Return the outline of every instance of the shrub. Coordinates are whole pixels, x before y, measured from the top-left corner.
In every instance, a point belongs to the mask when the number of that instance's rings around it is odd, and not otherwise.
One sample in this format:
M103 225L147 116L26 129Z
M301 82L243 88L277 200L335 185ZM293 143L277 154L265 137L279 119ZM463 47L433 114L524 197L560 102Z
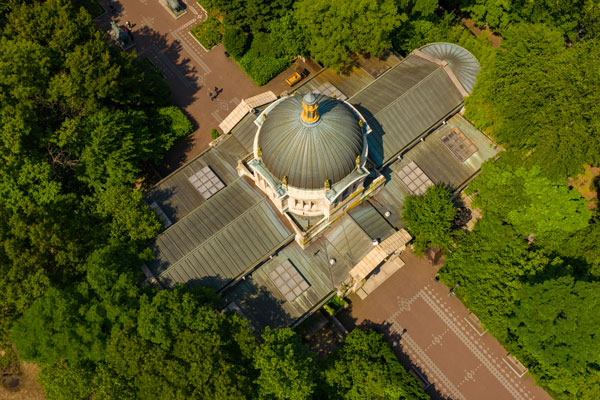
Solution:
M293 57L288 55L280 56L277 53L277 45L271 39L271 35L264 33L259 33L254 36L249 50L237 61L240 66L257 85L261 86L265 84L289 66L293 60Z
M405 199L403 207L402 219L406 222L408 231L414 236L415 252L421 255L429 246L444 248L451 246L451 231L452 223L456 216L456 210L451 200L451 193L443 186L436 185L434 186L429 186L423 195L416 196L409 196Z
M162 149L167 150L172 146L175 141L188 135L193 131L193 126L187 117L178 107L172 106L168 106L159 108L157 114L153 121L153 125L162 133L161 136L163 138Z
M205 49L209 50L216 45L222 40L222 34L223 28L221 23L213 16L209 16L206 20L195 27L191 31L192 35L198 40Z
M211 131L211 137L213 140L217 139L220 135L219 131L215 128L214 127Z
M226 27L225 32L223 38L223 42L224 46L227 51L232 57L236 59L243 55L246 50L246 47L248 39L246 35L240 28L236 27Z

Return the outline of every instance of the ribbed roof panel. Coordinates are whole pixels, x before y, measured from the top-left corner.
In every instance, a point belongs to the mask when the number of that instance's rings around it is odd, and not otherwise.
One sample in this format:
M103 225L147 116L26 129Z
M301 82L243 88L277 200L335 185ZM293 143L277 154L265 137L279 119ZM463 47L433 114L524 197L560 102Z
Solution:
M312 125L304 124L301 118L302 108L302 96L296 95L283 100L269 113L261 128L258 144L262 151L262 159L265 166L272 174L280 180L287 175L288 185L303 189L322 189L327 178L333 184L341 180L354 170L356 157L361 154L363 147L362 129L358 126L358 119L350 109L341 101L321 95L317 95L319 121Z
M420 48L421 51L442 61L446 61L454 74L467 92L471 93L473 89L480 66L476 58L469 52L465 49L457 45L450 43L438 42L426 45Z

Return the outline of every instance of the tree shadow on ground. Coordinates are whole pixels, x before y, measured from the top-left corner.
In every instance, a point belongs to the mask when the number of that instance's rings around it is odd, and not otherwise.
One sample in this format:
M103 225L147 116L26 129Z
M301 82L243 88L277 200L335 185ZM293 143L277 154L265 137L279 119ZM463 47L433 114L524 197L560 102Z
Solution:
M193 103L195 94L203 87L200 83L200 73L192 63L191 59L182 56L183 46L176 40L168 40L167 34L162 34L150 27L146 26L142 26L133 30L134 38L139 47L137 50L138 57L142 58L147 57L162 73L171 88L174 103L183 108Z
M133 52L141 60L147 59L162 75L170 89L172 102L181 109L191 122L194 132L199 128L199 122L189 113L185 109L195 101L195 96L202 87L203 76L197 69L189 58L183 56L183 46L176 40L171 40L167 34L162 34L150 27L145 25L138 21L133 23L133 27L130 32L135 45L126 52ZM193 137L189 135L175 143L165 156L164 161L158 168L163 175L177 168L185 159L185 154L193 148ZM115 21L121 28L126 29L122 16L123 7L120 2L112 1L114 12L107 12L95 20L100 30L107 34L107 38L113 45L118 46L111 34L111 21ZM104 6L108 10L108 2L103 2Z
M417 377L417 379L428 395L434 400L450 400L450 398L443 395L436 386L435 384L431 383L431 378L427 376L425 372L415 365L404 349L405 345L402 337L405 333L409 333L406 329L401 330L392 323L387 322L383 323L379 323L369 320L365 320L358 324L356 319L352 315L352 303L350 306L336 315L338 319L347 330L360 329L366 330L371 329L383 335L384 340L394 352L401 363L409 373L412 371L411 375L424 377L427 382Z

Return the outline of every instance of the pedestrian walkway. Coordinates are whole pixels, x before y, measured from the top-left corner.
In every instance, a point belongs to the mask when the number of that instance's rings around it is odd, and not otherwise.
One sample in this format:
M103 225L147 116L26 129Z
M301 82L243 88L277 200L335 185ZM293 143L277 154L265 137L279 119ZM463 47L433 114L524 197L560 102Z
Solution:
M534 383L533 379L507 356L507 352L496 340L478 326L478 321L455 296L448 296L449 290L443 283L434 281L435 268L409 251L400 254L405 265L362 300L357 296L351 296L352 306L348 314L339 318L347 325L373 324L385 333L402 361L420 371L432 385L426 391L434 398L450 398L456 400L503 400L507 399L526 400L551 400L550 396Z
M135 51L139 58L148 58L162 73L171 89L173 102L187 113L194 125L194 132L188 139L179 143L168 153L160 170L161 174L165 175L187 162L207 148L211 140L210 131L218 126L242 100L270 90L277 95L291 88L284 81L298 65L294 64L265 86L257 87L231 58L227 57L221 44L207 51L190 35L190 30L207 18L206 11L194 0L182 0L188 12L176 19L158 0L121 0L117 1L99 0L107 11L112 4L114 12L107 12L95 21L105 33L110 30L110 22L114 21L120 26L125 27L126 21L130 21L132 34L135 40ZM319 69L314 63L301 64L310 71L311 76ZM221 91L213 101L209 96L209 92L213 92L216 85Z

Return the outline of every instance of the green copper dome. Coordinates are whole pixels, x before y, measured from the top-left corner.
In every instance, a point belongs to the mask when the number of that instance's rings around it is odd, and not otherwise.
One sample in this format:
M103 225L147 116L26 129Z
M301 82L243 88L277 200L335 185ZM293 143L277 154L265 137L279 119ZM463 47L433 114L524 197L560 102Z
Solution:
M476 58L470 52L459 46L451 43L437 42L422 46L420 50L425 53L440 60L448 62L448 65L456 77L468 93L472 92L480 66Z
M303 108L303 98L299 95L292 96L283 100L268 114L261 127L257 146L261 149L263 165L279 180L287 177L288 185L302 189L323 189L326 180L333 184L341 180L353 171L356 166L356 158L363 152L363 130L358 123L359 118L344 102L325 96L311 93L305 96L305 107L318 104L318 116L316 122L308 123L302 118Z

